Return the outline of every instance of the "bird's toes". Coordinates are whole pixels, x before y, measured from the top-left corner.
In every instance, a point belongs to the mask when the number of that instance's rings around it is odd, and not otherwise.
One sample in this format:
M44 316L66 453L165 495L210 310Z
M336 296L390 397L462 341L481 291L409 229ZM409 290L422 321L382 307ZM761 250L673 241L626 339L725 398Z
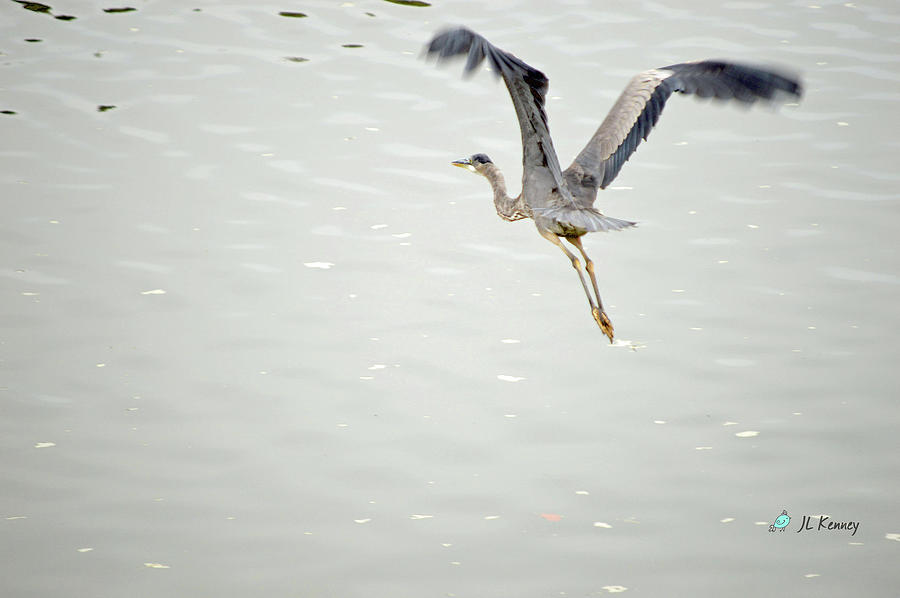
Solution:
M614 337L614 329L610 320L605 312L598 308L592 308L592 315L603 333L608 337L612 344Z

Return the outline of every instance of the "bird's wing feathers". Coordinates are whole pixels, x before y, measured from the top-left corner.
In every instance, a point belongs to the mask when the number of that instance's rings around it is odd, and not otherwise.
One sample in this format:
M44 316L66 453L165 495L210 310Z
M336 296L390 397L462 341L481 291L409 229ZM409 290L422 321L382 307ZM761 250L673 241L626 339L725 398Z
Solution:
M574 204L564 185L562 171L550 137L545 109L545 98L548 88L548 79L542 72L530 66L517 57L494 46L483 37L464 27L442 31L432 39L426 50L428 55L436 55L439 61L463 54L468 54L464 73L472 72L483 60L487 59L495 74L503 78L512 99L520 126L523 146L523 196L531 208L540 208L545 205L531 205L543 201L555 190Z
M652 128L656 123L668 98L675 92L726 100L733 99L748 104L761 100L770 101L781 95L800 96L803 90L797 77L772 70L714 60L673 65L643 72L632 79L594 135L564 174L570 188L582 204L592 203L598 188L605 188L615 177L642 140L646 140Z

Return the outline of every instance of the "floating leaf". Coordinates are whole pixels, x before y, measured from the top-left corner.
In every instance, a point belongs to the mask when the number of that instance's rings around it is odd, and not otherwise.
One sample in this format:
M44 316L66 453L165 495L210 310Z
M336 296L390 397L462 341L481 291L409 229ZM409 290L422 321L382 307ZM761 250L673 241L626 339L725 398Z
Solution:
M124 13L138 10L132 7L118 7L116 8L111 8L103 9L103 12L108 13Z
M561 521L562 515L557 514L553 513L541 513L540 516L541 517L548 521L555 522Z
M98 105L97 110L100 112L105 112L116 108L118 106L112 105Z
M51 7L47 5L41 3L19 0L13 0L21 5L27 10L39 13L50 13Z
M291 18L306 18L308 15L304 13L300 12L283 11L278 13L280 17L281 16Z
M408 6L419 7L428 7L432 5L430 3L418 0L385 0L385 1L396 4Z

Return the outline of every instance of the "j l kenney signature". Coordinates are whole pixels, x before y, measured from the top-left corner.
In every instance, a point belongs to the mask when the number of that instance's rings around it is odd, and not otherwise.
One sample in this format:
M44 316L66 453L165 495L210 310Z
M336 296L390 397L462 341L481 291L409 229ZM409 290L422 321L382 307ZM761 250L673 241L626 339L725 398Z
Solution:
M846 530L851 531L851 536L855 536L860 524L858 521L832 521L828 515L821 515L817 517L807 515L803 515L799 528L796 533L812 530L819 531L827 530L832 531ZM814 526L816 517L819 521Z

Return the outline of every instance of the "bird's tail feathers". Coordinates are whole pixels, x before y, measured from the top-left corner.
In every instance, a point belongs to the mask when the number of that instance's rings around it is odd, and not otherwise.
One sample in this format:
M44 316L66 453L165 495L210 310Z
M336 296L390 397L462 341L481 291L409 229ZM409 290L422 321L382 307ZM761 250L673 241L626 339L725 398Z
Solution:
M622 230L636 225L638 223L607 216L592 208L580 208L559 207L541 210L534 210L536 221L539 217L543 222L544 226L549 229L560 228L559 234L567 235L572 234L583 234L587 232L605 232Z
M593 216L592 222L596 223L597 228L591 230L596 231L601 231L605 232L610 231L617 231L636 226L636 222L606 216L597 212L597 213L591 215Z

